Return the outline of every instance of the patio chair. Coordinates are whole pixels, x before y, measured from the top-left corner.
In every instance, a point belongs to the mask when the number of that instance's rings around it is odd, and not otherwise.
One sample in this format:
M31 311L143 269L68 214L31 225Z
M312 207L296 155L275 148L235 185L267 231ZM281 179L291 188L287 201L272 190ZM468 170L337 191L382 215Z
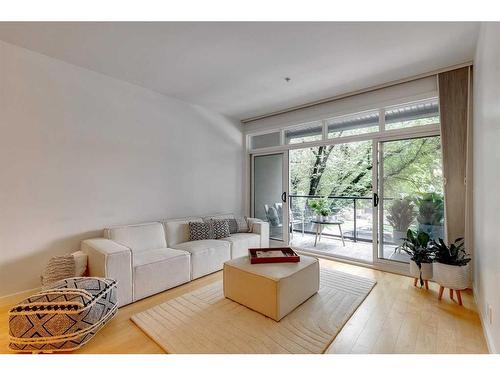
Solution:
M301 225L302 238L303 236L304 238L305 228L305 218L303 213L294 213L292 209L291 208L289 214L290 226L291 238L293 239L294 234L293 227L295 225Z

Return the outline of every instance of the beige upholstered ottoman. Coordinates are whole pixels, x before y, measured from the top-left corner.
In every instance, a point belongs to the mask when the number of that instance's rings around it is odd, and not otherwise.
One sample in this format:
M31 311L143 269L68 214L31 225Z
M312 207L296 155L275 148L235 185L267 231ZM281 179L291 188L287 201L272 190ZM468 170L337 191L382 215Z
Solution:
M281 319L318 291L319 287L319 263L316 258L301 256L299 263L285 263L251 264L248 256L228 261L224 263L223 274L224 296L265 315L277 321Z

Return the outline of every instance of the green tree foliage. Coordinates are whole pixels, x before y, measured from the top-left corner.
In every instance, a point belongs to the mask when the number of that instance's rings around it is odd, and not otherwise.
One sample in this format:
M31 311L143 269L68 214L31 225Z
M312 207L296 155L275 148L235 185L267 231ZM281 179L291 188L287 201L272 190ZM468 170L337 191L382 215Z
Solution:
M335 196L370 196L372 189L372 141L363 141L342 144L300 149L290 151L290 170L291 194L302 195ZM385 197L395 197L413 196L429 192L435 192L442 195L442 174L439 136L389 142L383 143L383 173Z

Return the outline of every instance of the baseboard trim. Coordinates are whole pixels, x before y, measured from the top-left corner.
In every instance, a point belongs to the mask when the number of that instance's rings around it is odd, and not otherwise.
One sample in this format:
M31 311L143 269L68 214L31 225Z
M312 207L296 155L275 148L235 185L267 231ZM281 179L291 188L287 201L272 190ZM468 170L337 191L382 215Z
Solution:
M495 347L493 339L487 324L488 320L484 313L483 309L483 305L479 299L477 293L474 291L477 291L476 285L473 286L473 292L474 300L478 309L479 313L480 320L483 332L486 342L488 350L490 354L498 354Z

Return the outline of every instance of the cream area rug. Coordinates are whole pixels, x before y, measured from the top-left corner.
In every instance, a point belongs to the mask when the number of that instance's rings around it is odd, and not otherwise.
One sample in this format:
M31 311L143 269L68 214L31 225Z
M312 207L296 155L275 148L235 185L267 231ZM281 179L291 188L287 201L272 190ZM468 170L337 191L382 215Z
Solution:
M161 304L140 313L133 315L131 319L150 337L168 353L319 353L324 353L343 326L374 287L376 281L338 271L321 268L320 275L320 290L279 322L277 322L226 298L223 295L222 281L214 283Z

